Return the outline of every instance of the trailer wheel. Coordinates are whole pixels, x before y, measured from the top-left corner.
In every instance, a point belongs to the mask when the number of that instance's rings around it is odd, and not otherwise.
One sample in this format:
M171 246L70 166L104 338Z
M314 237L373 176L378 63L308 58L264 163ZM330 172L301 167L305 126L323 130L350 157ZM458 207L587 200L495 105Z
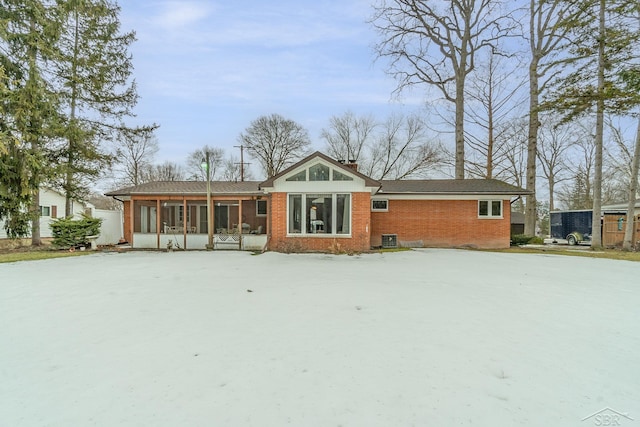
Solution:
M576 235L570 234L567 238L568 244L571 246L573 246L577 244L577 240L575 236Z

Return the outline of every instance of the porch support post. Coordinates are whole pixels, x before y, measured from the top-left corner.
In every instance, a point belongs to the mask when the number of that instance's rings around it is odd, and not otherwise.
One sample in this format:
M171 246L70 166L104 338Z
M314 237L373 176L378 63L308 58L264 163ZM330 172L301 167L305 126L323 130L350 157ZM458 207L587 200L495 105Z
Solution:
M242 212L242 199L239 199L238 202L239 207L238 212L239 212L238 225L239 245L239 249L242 250L242 233L243 229Z
M186 251L187 247L187 220L189 217L189 212L187 212L187 207L186 196L183 196L183 233L184 243L183 247Z
M161 205L159 197L156 201L157 203L156 210L157 208L156 219L156 224L157 244L157 249L160 249L160 235L161 215Z
M130 201L130 213L129 220L130 224L131 242L129 242L131 248L134 248L134 239L135 227L134 229L135 221L135 199L133 196Z
M267 237L270 233L271 217L271 197L267 197L266 199L267 207L266 227L266 231Z

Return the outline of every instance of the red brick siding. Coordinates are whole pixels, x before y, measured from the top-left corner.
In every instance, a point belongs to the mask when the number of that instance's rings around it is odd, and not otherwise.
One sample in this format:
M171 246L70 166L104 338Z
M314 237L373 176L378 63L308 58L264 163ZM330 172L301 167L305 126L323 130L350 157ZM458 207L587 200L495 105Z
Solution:
M422 241L425 247L452 247L469 246L481 248L507 248L510 244L510 205L509 200L503 200L503 219L480 219L477 215L478 204L477 200L389 200L388 212L371 212L371 245L376 246L381 246L381 234L398 234L398 242L405 241Z
M310 237L287 236L287 193L273 193L271 197L270 210L270 217L271 221L269 247L273 251L293 252L316 251L321 252L344 251L353 251L358 252L367 251L371 248L370 237L370 193L352 193L352 206L351 237L320 237L316 236Z

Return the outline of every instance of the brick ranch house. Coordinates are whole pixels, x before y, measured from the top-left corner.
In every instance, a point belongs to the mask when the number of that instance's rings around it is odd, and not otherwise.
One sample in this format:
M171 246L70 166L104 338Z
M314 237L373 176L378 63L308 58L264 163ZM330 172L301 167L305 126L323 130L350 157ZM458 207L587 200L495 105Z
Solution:
M211 182L211 193L214 248L287 251L367 251L374 247L395 246L506 248L510 243L510 203L528 191L497 180L472 179L458 180L375 180L358 172L356 164L343 164L317 151L265 182ZM206 182L153 182L106 193L124 204L124 238L135 248L165 248L170 240L175 247L186 249L204 249L207 242L207 203Z

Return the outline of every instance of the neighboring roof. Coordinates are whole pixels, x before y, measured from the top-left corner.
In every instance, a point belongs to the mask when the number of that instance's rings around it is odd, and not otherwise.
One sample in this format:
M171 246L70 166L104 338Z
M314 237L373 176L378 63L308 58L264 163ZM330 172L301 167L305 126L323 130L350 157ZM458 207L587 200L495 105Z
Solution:
M301 165L310 161L318 157L330 163L338 169L343 169L346 173L355 175L361 178L365 181L365 186L370 187L380 187L380 182L373 179L344 164L337 161L318 151L317 151L296 163L274 176L261 183L259 187L272 187L275 180L297 168Z
M436 179L434 180L381 180L382 186L378 194L475 194L500 195L526 195L531 193L526 190L495 179Z
M624 203L619 203L601 206L601 210L606 211L626 211L628 207L628 202L622 202ZM636 199L634 207L636 208L640 208L640 199Z
M512 211L511 214L511 224L524 224L525 222L525 214L520 212L516 212Z
M156 181L111 191L104 195L109 196L152 195L158 194L167 195L207 195L207 186L206 181ZM225 181L211 181L211 193L214 195L226 194L233 195L259 195L263 194L259 189L259 181L253 181L231 182Z

